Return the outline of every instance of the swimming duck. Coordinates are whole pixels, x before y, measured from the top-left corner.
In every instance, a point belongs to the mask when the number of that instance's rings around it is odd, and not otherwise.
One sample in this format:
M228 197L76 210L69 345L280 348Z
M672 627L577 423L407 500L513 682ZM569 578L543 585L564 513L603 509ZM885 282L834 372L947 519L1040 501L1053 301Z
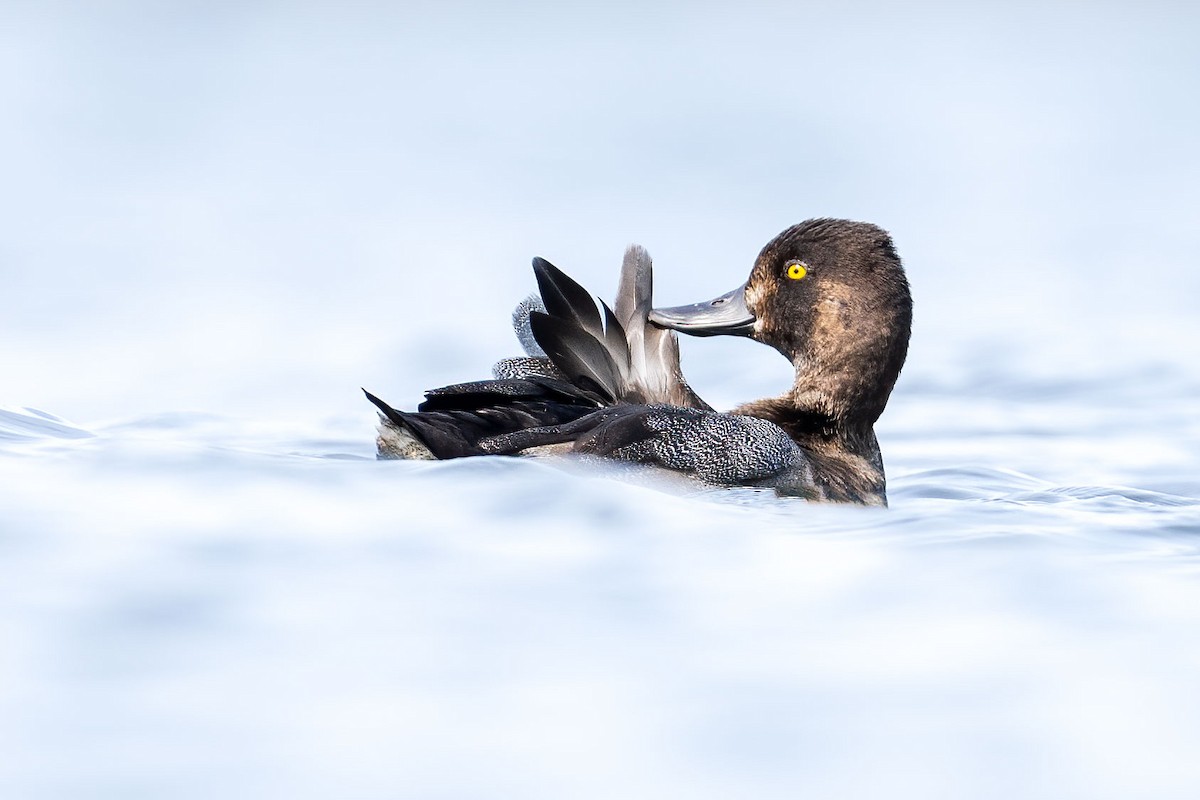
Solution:
M473 410L500 417L503 423L480 435L468 425L471 454L514 454L552 448L665 468L714 484L762 487L812 500L886 505L886 478L873 425L884 409L905 360L911 325L912 302L906 278L890 236L878 226L845 220L813 219L787 229L761 249L745 285L705 303L648 311L648 324L697 336L744 335L778 349L796 368L792 388L780 397L746 403L727 413L716 413L691 392L686 403L659 402L655 395L639 401L636 390L623 395L620 319L601 327L584 312L581 297L555 296L555 275L547 288L538 274L547 313L530 310L531 332L560 377L522 377L539 388L526 394L515 389L494 407ZM411 418L372 398L394 426L420 431ZM434 392L421 410L441 395ZM669 361L654 366L669 370Z

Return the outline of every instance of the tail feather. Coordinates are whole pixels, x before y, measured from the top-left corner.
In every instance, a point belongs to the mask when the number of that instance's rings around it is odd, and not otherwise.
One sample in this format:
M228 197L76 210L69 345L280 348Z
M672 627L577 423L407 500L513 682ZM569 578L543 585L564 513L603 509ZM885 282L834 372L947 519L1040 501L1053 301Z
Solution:
M385 402L364 389L362 391L370 402L377 407L384 417L396 425L409 430L409 426L405 418L405 414L395 409Z
M365 390L364 394L380 411L381 423L377 440L379 458L386 459L447 459L488 454L485 443L489 438L528 428L562 424L591 413L606 403L601 397L588 397L576 386L548 379L544 380L485 381L445 388L439 393L430 393L417 412L400 412Z
M422 433L419 425L410 424L415 421L419 423L419 415L408 415L393 408L385 402L364 389L364 395L379 409L382 422L377 439L377 456L382 459L435 460L439 458L429 440Z
M375 405L392 428L392 441L386 442L389 452L385 453L383 429L388 425L381 426L380 447L380 457L411 459L446 459L475 454L475 449L466 434L466 430L455 424L439 424L437 413L411 412L400 412L364 389L367 399Z

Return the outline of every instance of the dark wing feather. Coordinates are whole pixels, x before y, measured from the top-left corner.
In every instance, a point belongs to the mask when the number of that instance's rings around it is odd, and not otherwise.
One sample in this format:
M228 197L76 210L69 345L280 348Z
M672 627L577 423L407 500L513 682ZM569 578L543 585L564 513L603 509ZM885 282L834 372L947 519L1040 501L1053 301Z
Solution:
M540 293L548 314L553 317L573 322L596 338L603 340L604 331L596 305L589 292L548 261L536 256L533 260L533 266Z
M530 314L530 325L537 343L560 371L573 381L585 381L585 388L601 387L610 402L641 400L640 393L633 397L629 391L630 364L629 347L624 329L614 311L601 300L599 306L603 313L603 322L595 300L584 288L544 259L534 258L534 269L547 313L540 317L535 313Z
M621 386L619 370L602 342L583 329L574 325L570 321L535 312L531 316L530 322L536 340L559 370L563 372L571 382L584 389L600 392L607 402L615 402L621 397Z

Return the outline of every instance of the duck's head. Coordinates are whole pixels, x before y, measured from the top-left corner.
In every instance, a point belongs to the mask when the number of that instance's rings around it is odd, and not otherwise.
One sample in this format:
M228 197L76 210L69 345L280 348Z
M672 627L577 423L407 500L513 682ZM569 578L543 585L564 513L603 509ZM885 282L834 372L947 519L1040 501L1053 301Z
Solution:
M788 228L762 248L745 285L705 303L655 310L649 315L652 323L692 335L744 335L776 348L794 363L797 378L791 396L797 407L845 423L873 423L882 412L905 360L911 327L912 302L905 274L888 233L875 225L845 220L815 219Z

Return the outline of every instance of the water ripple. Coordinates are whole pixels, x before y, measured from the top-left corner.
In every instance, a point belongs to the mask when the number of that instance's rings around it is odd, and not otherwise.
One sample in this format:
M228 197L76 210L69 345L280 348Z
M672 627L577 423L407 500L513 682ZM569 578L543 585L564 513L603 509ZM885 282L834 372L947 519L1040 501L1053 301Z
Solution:
M94 434L50 414L32 408L12 409L0 408L0 441L24 442L48 439L81 439L93 437Z

